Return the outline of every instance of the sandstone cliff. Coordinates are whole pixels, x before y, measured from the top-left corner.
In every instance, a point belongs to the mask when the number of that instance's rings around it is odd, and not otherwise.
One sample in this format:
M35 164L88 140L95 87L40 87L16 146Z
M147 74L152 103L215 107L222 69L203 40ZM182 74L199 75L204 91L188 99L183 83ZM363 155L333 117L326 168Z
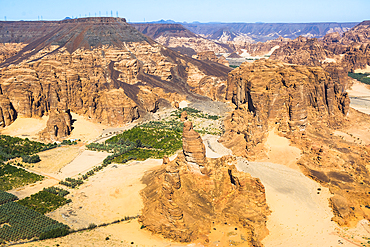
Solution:
M227 99L233 102L236 108L225 122L226 132L221 140L225 146L230 148L238 155L245 155L247 150L251 150L256 146L264 141L269 128L274 127L287 134L304 131L309 123L318 120L336 126L348 111L349 100L347 94L342 92L345 86L338 81L333 80L321 67L307 67L295 65L289 65L269 60L260 60L253 63L244 63L238 68L229 73L227 93Z
M207 96L217 94L210 88L200 88L201 81L209 82L210 77L214 84L225 85L226 76L230 69L222 65L209 61L199 61L172 51L166 48L143 35L120 18L82 18L57 22L39 22L27 23L33 42L26 45L21 44L22 49L14 48L14 55L6 58L0 65L0 82L3 98L1 106L3 110L3 125L8 125L15 119L17 115L27 117L40 117L44 115L50 115L55 121L62 123L54 112L60 102L65 104L66 109L85 116L93 121L111 125L118 125L133 121L141 116L159 110L159 103L165 101L173 105L187 98L201 97L192 92L196 92ZM15 23L4 23L3 28L13 29ZM68 133L68 131L54 131L52 126L46 133ZM23 28L24 23L19 23L19 29ZM57 128L60 129L71 129L67 126ZM217 96L213 98L222 97L222 92ZM14 28L19 36L20 30ZM40 25L45 26L42 32Z

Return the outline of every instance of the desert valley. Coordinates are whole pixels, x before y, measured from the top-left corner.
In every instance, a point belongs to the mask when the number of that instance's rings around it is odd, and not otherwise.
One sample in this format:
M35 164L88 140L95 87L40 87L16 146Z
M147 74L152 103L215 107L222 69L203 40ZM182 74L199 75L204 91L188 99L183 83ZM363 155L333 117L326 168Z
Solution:
M173 22L133 23L117 17L87 17L54 21L0 21L0 246L290 246L370 246L370 22L280 24L256 23L177 23Z

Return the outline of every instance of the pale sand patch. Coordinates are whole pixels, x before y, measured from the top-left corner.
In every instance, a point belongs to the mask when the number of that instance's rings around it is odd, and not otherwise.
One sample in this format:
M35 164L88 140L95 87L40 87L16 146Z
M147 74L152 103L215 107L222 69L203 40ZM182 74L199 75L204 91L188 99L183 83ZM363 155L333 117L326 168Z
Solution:
M356 80L354 80L354 84L352 85L351 89L347 90L347 92L350 98L350 107L351 107L361 112L368 114L370 114L370 89L369 85L359 82Z
M29 169L36 172L53 176L62 168L75 159L78 155L78 154L83 152L84 148L80 146L76 145L72 145L68 146L64 146L45 151L38 153L40 157L41 161L33 165L35 166Z
M188 106L190 102L188 101L182 100L184 101L179 102L179 107L180 109L184 108Z
M90 223L98 224L111 222L115 220L120 219L126 216L135 216L139 214L143 205L139 192L146 186L140 181L145 172L152 168L162 164L162 160L149 159L143 162L133 161L128 165L116 164L112 164L98 172L76 190L73 190L69 197L73 200L70 205L60 208L50 214L54 218L75 228L86 227ZM68 213L68 209L75 212L75 216ZM62 214L71 216L63 218Z
M227 155L232 155L232 151L223 146L222 144L217 142L217 141L219 138L219 136L207 134L203 136L202 135L203 142L205 146L206 150L206 157L211 158L218 158Z
M329 206L328 200L330 193L328 189L321 186L314 181L306 177L301 173L286 166L264 162L247 162L245 159L239 158L237 166L238 170L250 173L252 176L260 178L266 190L266 199L272 213L268 218L267 224L270 234L262 241L265 246L354 246L335 234L336 224L331 221L333 214ZM319 188L321 188L320 194L317 194ZM338 240L344 243L339 245Z
M263 162L270 162L284 165L291 168L299 171L299 168L296 162L301 156L301 151L299 148L291 146L289 139L277 135L274 130L270 130L266 141L265 146L268 150L267 154L267 158L260 160L256 160Z
M67 177L71 177L75 176L79 174L83 174L90 170L95 166L102 164L103 160L111 153L104 152L100 152L87 150L83 150L83 152L78 155L75 159L62 168L61 169L56 175L57 178L63 179Z
M172 242L169 240L164 239L156 235L153 235L148 231L144 229L140 229L141 226L136 219L128 222L123 222L116 224L98 228L92 230L76 233L60 238L47 240L24 244L21 246L56 246L56 244L65 247L76 247L95 246L99 247L108 246L121 246L126 247L130 246L145 247L173 247L184 246L199 247L204 245L188 244L183 244ZM105 240L107 236L110 240Z
M73 121L74 120L72 125L73 129L68 139L79 139L84 142L89 142L97 138L103 131L103 130L107 128L107 126L102 124L94 123L83 116L79 115L75 113L71 113L72 117Z
M38 140L38 133L45 128L46 128L46 124L49 117L45 116L41 118L31 118L17 117L17 119L10 125L5 127L1 130L1 134L5 135L9 135L15 137L28 138L32 140Z
M325 63L336 63L336 59L332 58L324 58L326 59L321 62Z
M370 66L368 65L367 64L365 69L357 69L353 72L356 73L370 73Z

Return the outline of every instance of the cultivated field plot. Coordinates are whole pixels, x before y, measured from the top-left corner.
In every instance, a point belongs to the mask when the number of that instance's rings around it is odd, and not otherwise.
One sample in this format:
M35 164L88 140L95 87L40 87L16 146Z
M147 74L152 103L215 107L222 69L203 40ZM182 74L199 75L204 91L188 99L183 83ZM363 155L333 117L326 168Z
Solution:
M39 213L26 207L14 202L9 202L0 206L0 241L16 241L24 239L31 239L35 237L42 238L47 234L52 232L59 231L69 228L67 226L54 220Z
M17 200L18 198L18 197L14 195L0 190L0 205L2 205L8 202Z

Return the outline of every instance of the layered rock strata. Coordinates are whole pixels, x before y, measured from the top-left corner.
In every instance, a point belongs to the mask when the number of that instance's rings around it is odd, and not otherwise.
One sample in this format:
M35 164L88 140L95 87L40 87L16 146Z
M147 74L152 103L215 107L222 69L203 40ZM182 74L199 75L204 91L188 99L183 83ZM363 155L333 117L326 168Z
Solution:
M82 19L57 22L37 22L27 23L33 41L11 56L0 64L0 84L3 98L1 106L3 110L3 125L9 125L17 116L32 117L41 117L47 114L57 121L59 113L54 114L57 105L62 101L66 109L85 116L93 121L109 125L118 125L130 122L146 114L157 111L161 104L173 106L187 97L210 100L192 92L213 96L214 92L210 89L199 90L199 82L212 79L212 83L223 84L230 69L224 66L208 61L199 61L172 51L166 48L143 35L120 18L82 18ZM15 35L20 35L20 30L13 28L16 23L4 23L3 28L16 31ZM68 131L55 131L50 129L47 133L67 133ZM25 23L19 23L19 29L23 28ZM6 25L11 25L12 29Z
M206 245L214 241L210 235L218 229L226 227L234 231L231 239L219 244L228 244L230 240L235 244L243 244L243 246L262 246L261 241L268 233L266 226L266 217L270 212L266 203L264 187L258 179L252 178L249 174L237 171L235 165L236 159L228 156L217 159L205 159L204 144L202 150L198 150L202 141L198 134L191 129L191 122L185 122L183 144L184 149L183 154L179 154L174 161L165 163L159 168L144 176L142 181L147 185L141 193L144 203L144 208L139 220L148 230L180 242L197 242ZM201 162L203 175L194 169L194 165L201 165L194 162ZM229 239L229 234L224 237Z
M349 108L349 101L348 96L344 91L345 86L334 80L321 67L309 67L286 64L269 60L260 60L253 63L244 63L238 68L229 73L227 95L227 99L232 101L236 108L225 122L226 133L221 140L225 146L230 148L238 155L245 155L247 150L251 150L256 146L263 142L270 127L275 127L280 131L287 134L304 131L310 122L318 120L334 126L340 123Z

